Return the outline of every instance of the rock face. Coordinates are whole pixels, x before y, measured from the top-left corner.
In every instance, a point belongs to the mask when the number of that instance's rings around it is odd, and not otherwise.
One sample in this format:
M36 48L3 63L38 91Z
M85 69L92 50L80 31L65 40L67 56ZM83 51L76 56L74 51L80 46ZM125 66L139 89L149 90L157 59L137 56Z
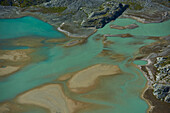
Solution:
M154 90L153 95L157 96L155 97L157 98L168 103L170 103L170 85L159 84L155 84L154 86Z
M156 81L154 85L153 86L154 91L153 93L156 97L157 98L168 103L170 103L170 80L169 82L170 78L170 71L169 73L170 67L170 63L169 65L170 58L168 57L157 57L156 62L154 65L156 67L157 71L156 76L155 74L156 78Z
M81 25L84 27L94 27L98 29L98 28L102 28L103 27L108 23L113 20L114 20L118 17L129 7L128 5L124 5L120 3L119 5L115 6L116 5L111 5L111 7L105 7L105 9L101 11L96 12L92 12L87 19L83 21Z

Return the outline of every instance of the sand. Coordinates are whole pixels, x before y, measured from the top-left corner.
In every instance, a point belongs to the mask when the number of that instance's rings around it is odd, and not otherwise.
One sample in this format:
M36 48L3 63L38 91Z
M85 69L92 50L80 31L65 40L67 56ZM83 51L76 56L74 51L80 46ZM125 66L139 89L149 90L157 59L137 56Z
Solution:
M60 39L49 39L44 42L49 43L55 43L64 42L68 41L68 39L64 39L62 38Z
M80 102L76 102L70 99L66 96L64 94L60 85L58 84L49 84L44 86L43 86L39 88L36 88L25 93L19 96L18 95L17 101L18 103L23 104L30 104L40 106L44 108L49 109L51 113L72 113L76 111L82 104Z
M0 77L7 75L8 75L17 71L21 68L19 67L11 66L8 66L0 68Z
M0 56L0 60L8 60L16 62L19 61L24 61L29 59L29 56L27 54L32 52L32 50L31 49L27 49L25 50L0 50L1 55Z
M80 71L73 75L73 76L68 82L68 84L67 84L71 91L76 92L81 92L79 91L84 90L94 85L98 77L103 76L105 76L117 74L121 72L118 66L107 64L96 64L96 65L89 67L81 71Z

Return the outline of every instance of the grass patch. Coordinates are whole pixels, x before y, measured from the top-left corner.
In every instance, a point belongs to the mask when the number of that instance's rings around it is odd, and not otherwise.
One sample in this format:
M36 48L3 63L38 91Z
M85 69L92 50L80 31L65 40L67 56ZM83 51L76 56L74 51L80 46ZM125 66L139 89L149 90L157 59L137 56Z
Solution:
M7 6L14 6L23 7L21 8L26 7L27 7L40 4L45 2L49 2L51 0L15 0L17 1L13 0L0 0L0 5Z
M144 8L144 7L139 4L141 3L137 3L128 1L127 2L123 2L121 3L129 5L129 8L132 10L140 10Z
M49 8L45 7L39 7L42 9L40 11L43 13L61 13L68 8L66 7L47 7Z

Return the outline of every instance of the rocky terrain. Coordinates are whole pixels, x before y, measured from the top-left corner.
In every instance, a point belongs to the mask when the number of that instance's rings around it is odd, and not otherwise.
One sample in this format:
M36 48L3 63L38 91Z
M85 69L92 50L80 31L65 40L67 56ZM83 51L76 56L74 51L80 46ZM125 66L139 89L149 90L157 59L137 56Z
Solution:
M111 21L114 20L120 16L126 18L132 18L144 23L157 22L161 22L166 20L170 18L169 13L170 13L169 2L168 0L164 0L160 2L159 0L124 0L30 0L0 0L0 18L16 18L29 15L39 18L43 20L56 27L58 27L63 23L70 28L75 28L73 29L66 29L66 27L61 30L63 30L69 32L68 36L72 37L72 34L77 37L81 37L83 34L83 37L87 37L93 32L95 28L100 28L104 26Z
M126 18L132 18L143 23L156 23L165 21L170 18L170 4L169 0L109 0L0 0L0 18L17 18L29 15L34 16L41 19L41 20L45 21L54 26L64 33L69 37L83 38L80 40L74 40L69 42L64 46L71 46L83 43L87 40L83 39L86 38L95 31L95 29L101 28L111 21L112 21L119 17ZM146 55L150 54L146 59L152 62L150 64L141 68L146 72L147 76L150 86L153 90L153 95L159 99L168 103L170 103L170 94L169 67L170 69L169 62L169 58L168 54L170 49L169 48L169 37L166 37L162 40L166 40L151 46L145 48L141 51ZM129 34L121 35L121 37L131 37L130 33ZM114 27L120 28L120 26L111 26ZM124 27L129 29L128 26L124 26Z
M157 72L155 76L156 78L155 84L153 86L154 91L153 93L157 98L162 100L163 101L170 103L170 58L169 56L167 57L157 57L157 60L155 64L154 65L156 68Z
M170 103L170 71L169 73L170 67L170 58L169 54L170 52L170 48L169 44L170 36L165 36L167 37L160 37L159 41L151 45L141 48L141 52L145 54L147 54L150 52L149 56L146 58L145 59L149 61L148 65L144 66L141 66L141 68L145 73L149 83L148 83L150 88L154 90L153 91L152 94L158 99L167 103Z

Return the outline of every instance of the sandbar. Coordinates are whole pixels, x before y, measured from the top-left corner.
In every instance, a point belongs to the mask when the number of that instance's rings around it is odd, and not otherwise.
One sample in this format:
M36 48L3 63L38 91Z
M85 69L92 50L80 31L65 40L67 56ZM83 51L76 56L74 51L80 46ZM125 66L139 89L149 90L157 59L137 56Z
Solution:
M49 84L44 86L43 86L39 88L36 88L25 93L19 96L18 95L17 101L18 103L23 104L28 104L40 106L44 108L49 109L51 113L73 113L77 110L78 110L81 105L82 107L82 104L80 102L74 101L69 98L64 94L60 85L58 84Z
M120 68L118 66L109 64L98 64L94 65L78 72L75 74L73 76L68 82L68 84L67 84L71 91L76 92L81 92L81 90L84 90L94 85L98 77L103 76L113 75L118 74L121 72Z

